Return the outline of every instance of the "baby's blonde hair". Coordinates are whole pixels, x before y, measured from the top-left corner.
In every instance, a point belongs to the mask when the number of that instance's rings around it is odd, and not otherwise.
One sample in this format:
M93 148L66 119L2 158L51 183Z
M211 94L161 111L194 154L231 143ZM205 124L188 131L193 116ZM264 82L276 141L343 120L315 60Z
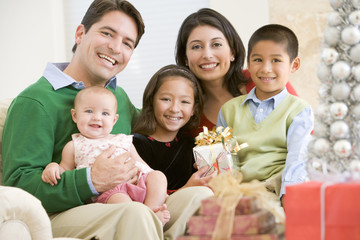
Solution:
M74 107L76 110L76 104L77 106L78 102L82 100L81 98L85 96L87 95L85 94L91 94L106 95L111 96L114 100L115 105L116 107L116 111L114 112L117 112L117 100L114 94L108 89L103 87L97 86L90 86L92 87L87 87L79 91L76 96L74 102Z

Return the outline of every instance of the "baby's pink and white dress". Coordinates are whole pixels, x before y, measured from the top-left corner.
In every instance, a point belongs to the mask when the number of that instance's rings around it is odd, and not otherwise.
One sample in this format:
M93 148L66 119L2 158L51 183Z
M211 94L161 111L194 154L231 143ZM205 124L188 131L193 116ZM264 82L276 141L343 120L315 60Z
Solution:
M104 150L108 149L112 145L117 146L112 158L114 158L126 152L129 152L132 144L132 135L119 134L115 135L111 135L111 137L106 139L89 139L78 133L72 135L72 139L74 144L75 159L75 163L76 169L87 167L91 167L96 159ZM146 194L146 186L145 184L146 178L149 172L153 171L150 167L138 161L134 164L142 171L136 184L125 183L117 185L116 187L105 192L98 196L95 200L95 202L106 203L112 194L121 193L128 195L133 201L144 202Z

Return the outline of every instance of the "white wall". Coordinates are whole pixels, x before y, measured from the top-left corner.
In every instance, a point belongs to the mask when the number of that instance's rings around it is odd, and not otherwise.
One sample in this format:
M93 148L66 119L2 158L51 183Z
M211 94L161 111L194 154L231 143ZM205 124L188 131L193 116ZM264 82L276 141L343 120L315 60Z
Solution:
M0 61L0 74L1 78L0 99L12 97L16 96L24 87L36 81L42 74L44 68L48 61L63 61L65 56L62 17L62 1L56 0L19 0L15 1L11 0L0 0L0 32L1 30L0 44L2 51Z
M215 9L222 14L228 18L239 34L241 38L247 51L247 43L253 32L262 26L269 23L269 7L268 0L251 0L253 1L245 0L211 0L210 3L211 8Z
M67 19L64 19L64 14L63 7L68 5L67 0L0 0L0 29L1 31L0 46L2 46L2 56L0 59L0 73L2 86L0 88L0 99L5 98L14 97L27 86L36 81L42 74L47 62L60 62L69 60L68 54L71 50L66 46L65 28L69 28ZM238 0L210 0L210 7L216 9L227 17L233 24L240 34L245 46L252 32L261 25L268 23L269 19L267 0L256 0L252 1ZM129 96L137 107L141 107L139 103L142 97L142 90L139 90L136 94L132 92ZM178 0L163 0L163 4L170 4L175 1L184 1ZM149 78L145 76L143 82L138 84L145 86ZM170 49L171 59L174 59L174 49ZM161 41L159 41L159 46L151 46L155 49L161 49ZM133 69L130 61L127 71ZM150 0L133 0L136 7L136 2ZM154 66L153 73L157 70L158 66ZM141 49L140 44L134 54ZM180 26L174 26L177 30ZM124 78L123 81L131 81ZM169 46L175 46L175 41L174 43ZM160 5L158 9L163 9ZM148 32L152 29L146 29ZM178 20L179 24L182 20Z

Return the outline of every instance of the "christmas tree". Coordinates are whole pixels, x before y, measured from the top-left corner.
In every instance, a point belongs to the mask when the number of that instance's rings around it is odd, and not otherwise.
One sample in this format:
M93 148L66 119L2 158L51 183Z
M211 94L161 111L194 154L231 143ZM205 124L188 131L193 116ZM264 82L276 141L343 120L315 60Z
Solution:
M360 0L329 0L334 11L329 14L328 19L328 25L325 30L323 45L321 51L321 59L318 71L318 77L321 82L319 89L319 93L320 101L315 113L315 122L313 138L309 146L309 160L307 166L310 174L310 178L316 176L317 173L325 174L330 176L337 173L341 174L359 172L360 166L360 52Z

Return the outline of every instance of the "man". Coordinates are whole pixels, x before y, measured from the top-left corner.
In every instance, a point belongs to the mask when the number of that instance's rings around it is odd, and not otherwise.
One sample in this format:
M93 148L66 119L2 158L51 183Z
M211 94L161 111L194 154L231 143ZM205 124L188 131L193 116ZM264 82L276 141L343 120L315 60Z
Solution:
M76 93L83 88L90 86L105 86L113 92L117 98L119 119L112 132L130 134L132 124L137 117L138 111L132 104L123 89L116 87L116 75L125 68L144 31L144 25L140 14L129 2L118 0L95 0L90 6L76 32L75 37L74 55L70 63L54 64L49 63L40 79L21 93L14 100L9 109L3 133L3 152L4 184L19 187L29 192L41 200L42 204L50 215L54 237L75 237L86 239L96 236L102 239L163 239L163 227L153 211L142 204L134 202L119 204L85 204L88 200L120 183L128 182L135 183L138 170L133 160L126 162L129 156L125 154L113 159L109 159L115 149L111 148L102 153L96 160L92 167L64 172L56 187L41 181L41 172L49 162L60 162L62 149L71 138L71 134L78 132L71 118L70 110ZM184 232L188 218L196 211L202 199L212 194L208 188L201 187L183 189L170 196L166 202L171 215L171 220L165 227L165 238L173 239Z

